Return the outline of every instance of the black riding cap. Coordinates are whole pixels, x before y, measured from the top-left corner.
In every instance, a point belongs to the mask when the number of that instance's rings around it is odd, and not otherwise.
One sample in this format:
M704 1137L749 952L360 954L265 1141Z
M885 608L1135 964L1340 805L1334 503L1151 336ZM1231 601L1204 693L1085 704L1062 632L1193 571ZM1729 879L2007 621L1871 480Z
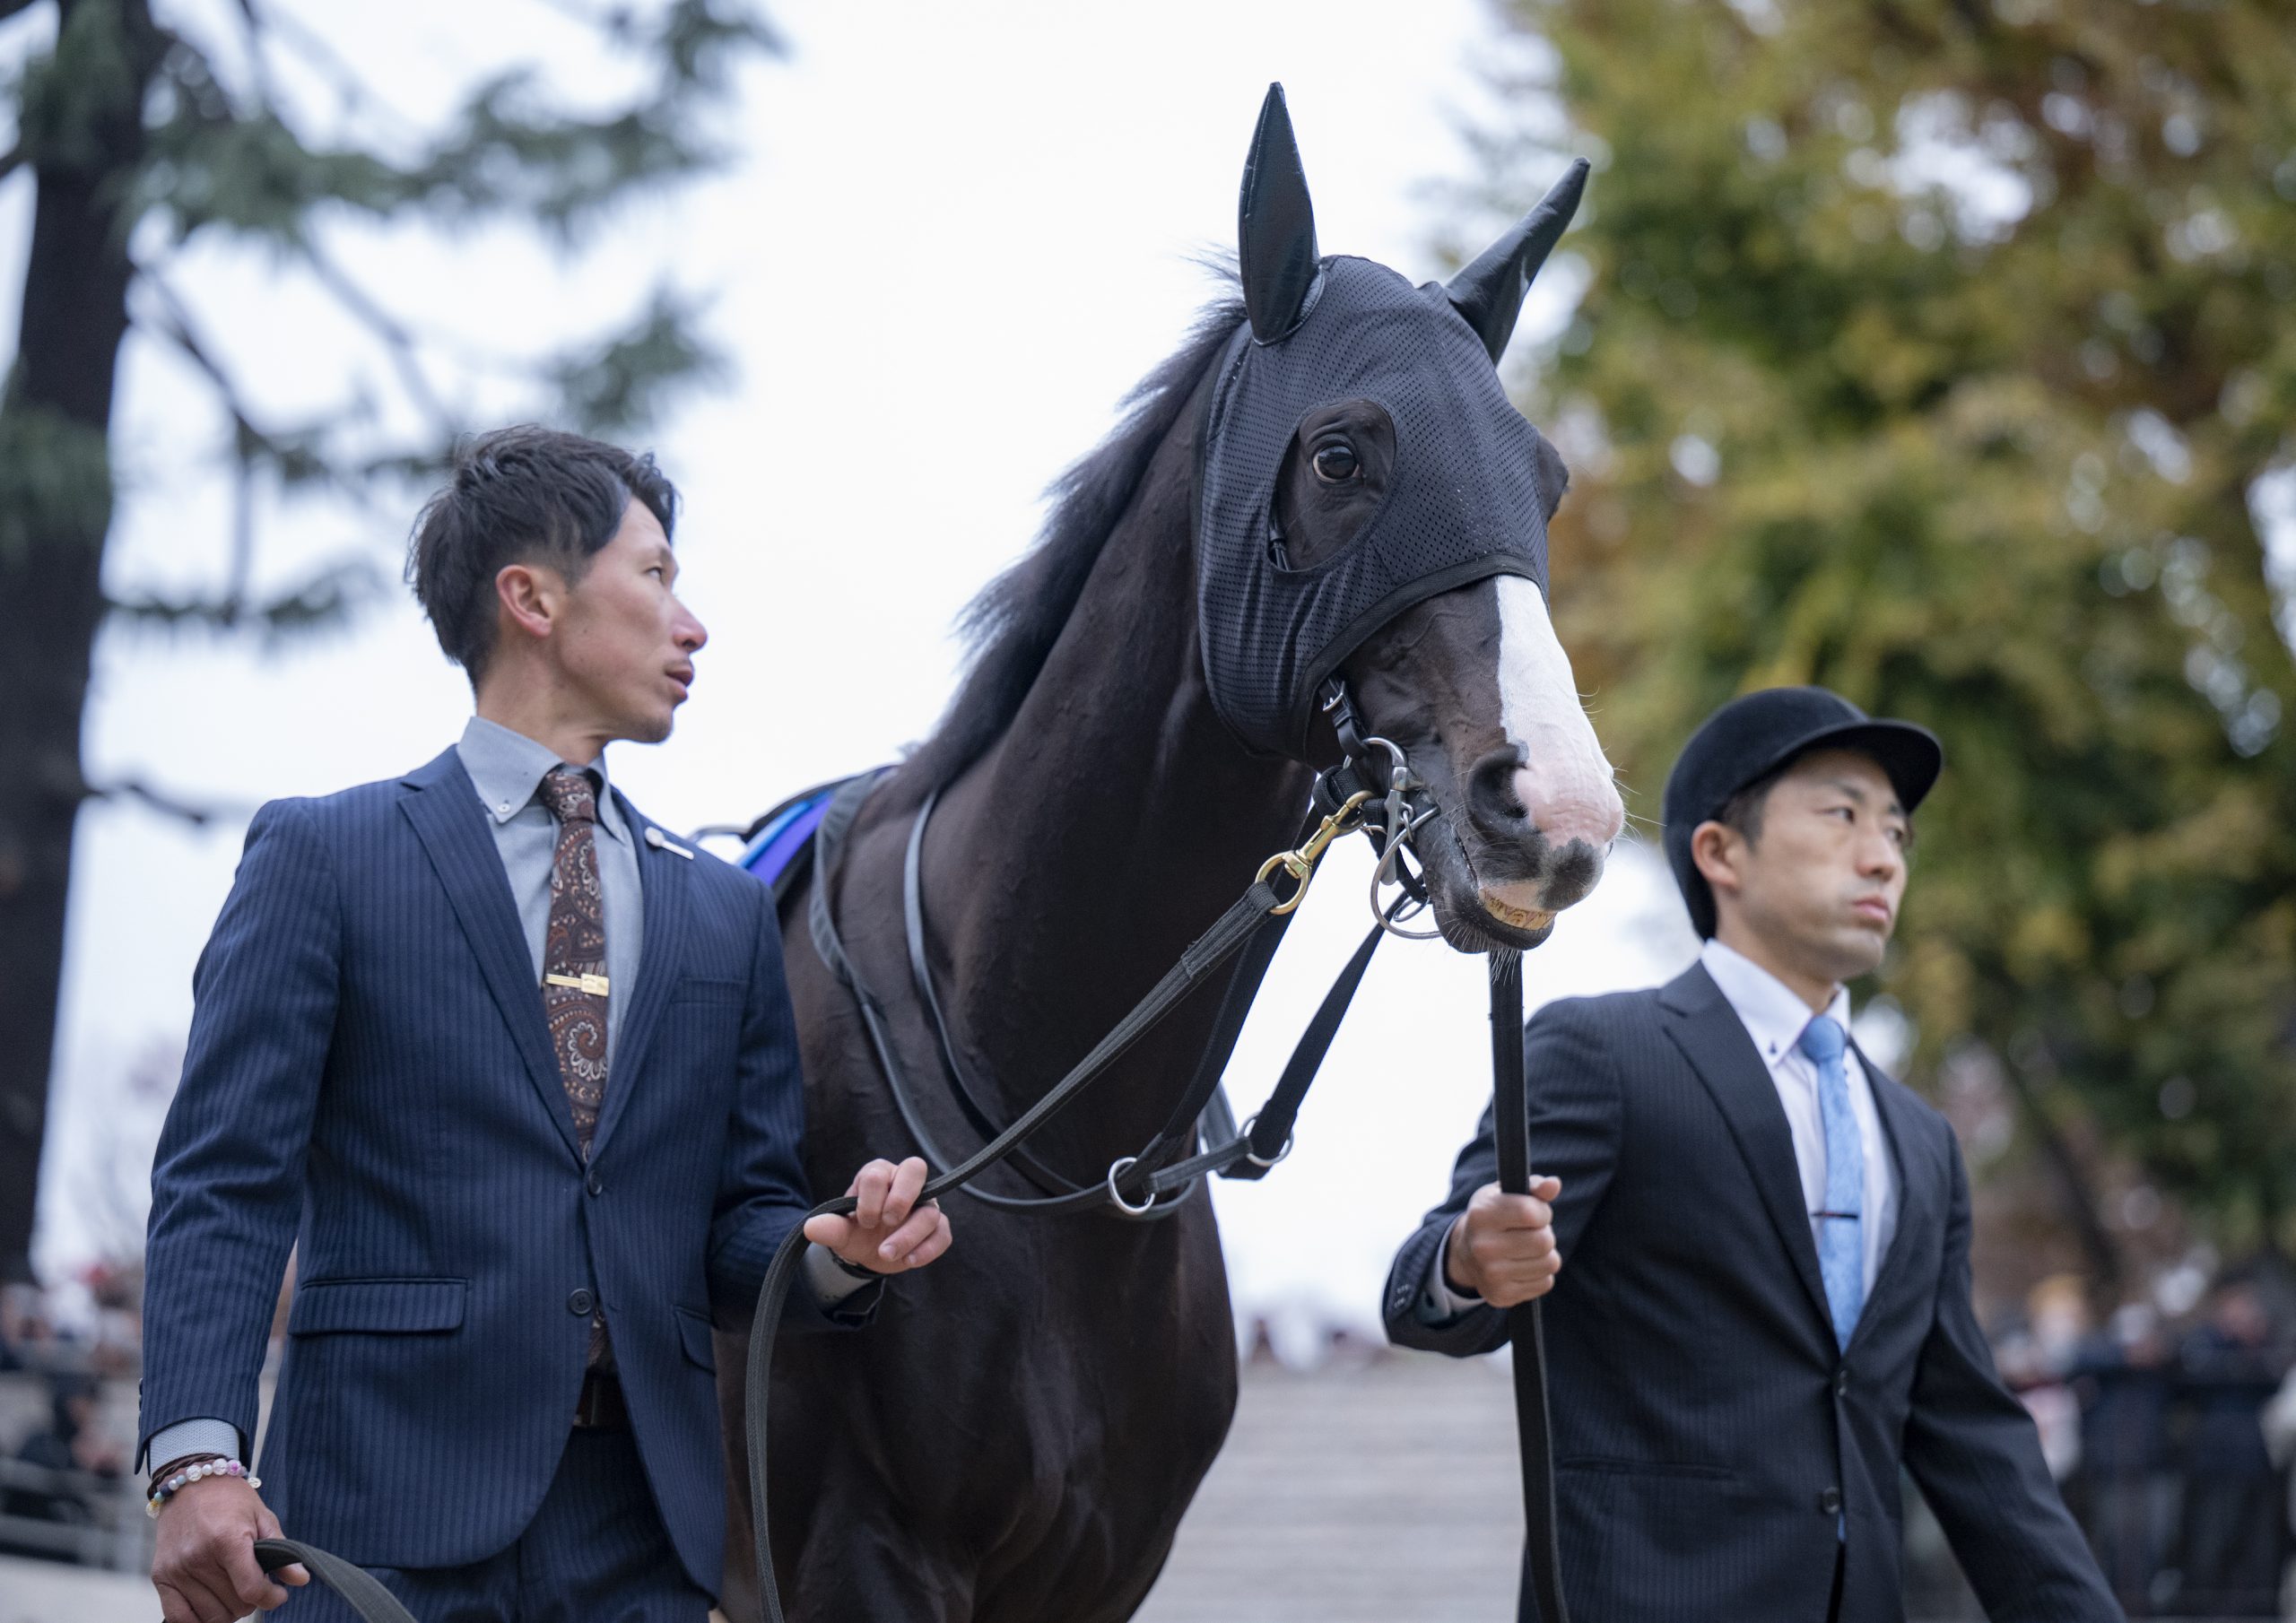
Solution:
M1412 604L1483 577L1511 573L1546 584L1546 525L1568 480L1561 459L1509 402L1495 370L1528 284L1576 210L1588 167L1578 161L1537 209L1449 283L1414 287L1390 269L1357 257L1318 257L1308 192L1280 86L1272 86L1263 108L1239 203L1240 265L1249 320L1222 356L1199 435L1196 535L1201 641L1212 702L1231 728L1253 750L1304 759L1318 687L1363 639ZM1369 525L1334 557L1296 568L1272 545L1279 470L1302 418L1319 406L1357 397L1383 406L1396 428L1394 482Z
M1888 776L1905 812L1911 813L1932 787L1944 765L1942 745L1932 733L1912 723L1871 717L1848 700L1822 687L1794 687L1759 690L1734 699L1709 716L1687 742L1666 783L1663 806L1665 849L1700 937L1711 938L1717 928L1715 902L1692 856L1692 837L1698 825L1717 818L1734 794L1803 755L1819 749L1843 749L1870 756Z

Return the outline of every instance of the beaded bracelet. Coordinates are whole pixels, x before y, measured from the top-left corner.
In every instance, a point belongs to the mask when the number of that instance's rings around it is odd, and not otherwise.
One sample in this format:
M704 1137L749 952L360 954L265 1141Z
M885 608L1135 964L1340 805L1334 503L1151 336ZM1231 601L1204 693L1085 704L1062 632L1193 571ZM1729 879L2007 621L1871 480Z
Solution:
M152 1487L146 1506L146 1515L156 1519L167 1501L190 1483L211 1477L226 1476L244 1479L250 1488L261 1488L261 1479L249 1475L239 1461L215 1459L194 1464Z

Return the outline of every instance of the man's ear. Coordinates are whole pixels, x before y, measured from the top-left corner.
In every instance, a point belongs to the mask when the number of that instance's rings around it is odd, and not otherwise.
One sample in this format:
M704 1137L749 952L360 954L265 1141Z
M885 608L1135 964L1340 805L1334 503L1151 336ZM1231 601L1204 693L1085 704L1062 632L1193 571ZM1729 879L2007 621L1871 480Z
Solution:
M535 638L547 638L564 604L565 584L559 572L545 566L514 563L503 567L495 577L495 590L501 615L517 629Z
M1747 846L1742 836L1718 820L1709 820L1698 825L1692 832L1691 850L1695 868L1718 896L1726 891L1735 897L1744 884L1740 866Z

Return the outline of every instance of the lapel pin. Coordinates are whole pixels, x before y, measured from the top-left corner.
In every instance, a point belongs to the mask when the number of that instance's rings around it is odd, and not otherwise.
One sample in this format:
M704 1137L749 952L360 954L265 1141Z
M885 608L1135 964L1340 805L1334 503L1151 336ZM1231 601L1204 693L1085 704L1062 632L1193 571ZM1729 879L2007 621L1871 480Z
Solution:
M692 851L667 838L658 828L650 825L646 828L644 836L646 844L657 849L665 850L690 861L693 858Z

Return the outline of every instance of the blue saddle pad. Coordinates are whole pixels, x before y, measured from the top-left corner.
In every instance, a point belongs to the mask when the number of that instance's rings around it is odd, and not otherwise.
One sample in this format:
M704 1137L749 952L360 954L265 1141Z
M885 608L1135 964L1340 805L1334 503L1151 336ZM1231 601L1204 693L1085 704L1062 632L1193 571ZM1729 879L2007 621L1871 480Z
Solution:
M752 825L750 840L736 863L770 888L778 906L803 871L801 861L843 780L807 790L774 809Z

